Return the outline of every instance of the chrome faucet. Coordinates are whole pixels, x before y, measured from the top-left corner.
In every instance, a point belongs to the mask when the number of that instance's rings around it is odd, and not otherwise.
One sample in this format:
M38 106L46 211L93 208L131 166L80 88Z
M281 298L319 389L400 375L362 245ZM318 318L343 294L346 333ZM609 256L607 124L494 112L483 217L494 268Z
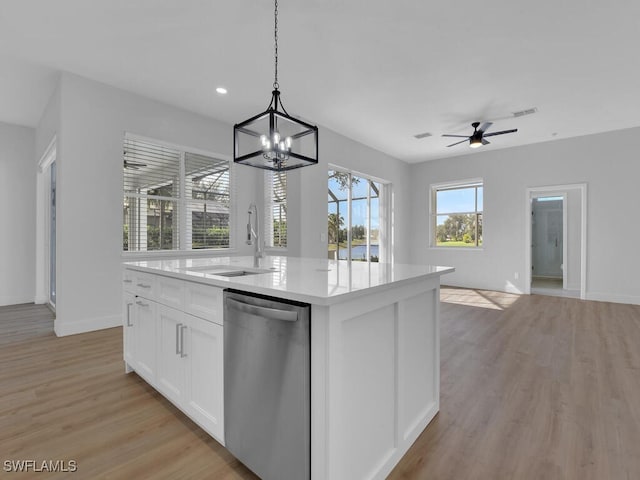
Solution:
M246 242L248 246L254 244L254 268L259 268L259 259L263 257L263 243L259 223L259 219L257 207L255 203L251 203L248 209L247 238ZM252 226L251 217L252 213L255 213L255 228Z

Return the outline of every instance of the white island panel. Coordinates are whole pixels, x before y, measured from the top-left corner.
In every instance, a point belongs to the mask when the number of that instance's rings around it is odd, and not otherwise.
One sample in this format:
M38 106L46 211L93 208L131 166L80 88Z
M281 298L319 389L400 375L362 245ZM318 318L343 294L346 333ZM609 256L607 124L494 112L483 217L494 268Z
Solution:
M326 307L317 306L312 309L312 480L385 479L439 409L439 321L438 316L439 278L427 278L373 295Z

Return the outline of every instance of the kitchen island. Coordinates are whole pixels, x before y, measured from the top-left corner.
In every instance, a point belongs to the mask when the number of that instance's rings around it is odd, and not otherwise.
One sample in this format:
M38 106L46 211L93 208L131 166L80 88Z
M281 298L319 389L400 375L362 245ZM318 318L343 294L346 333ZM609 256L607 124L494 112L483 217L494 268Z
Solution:
M150 383L224 445L224 429L222 332L224 328L222 290L229 289L311 304L311 476L313 480L384 479L439 410L439 295L440 275L454 271L450 267L337 261L273 256L267 256L256 266L252 257L191 258L129 262L124 264L125 299L123 304L125 357L127 371L133 370Z

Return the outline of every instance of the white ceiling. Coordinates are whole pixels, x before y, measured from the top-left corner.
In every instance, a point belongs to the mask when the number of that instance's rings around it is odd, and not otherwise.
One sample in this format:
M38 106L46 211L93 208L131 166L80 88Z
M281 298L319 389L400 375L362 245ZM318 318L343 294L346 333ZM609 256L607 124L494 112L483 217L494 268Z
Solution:
M283 102L290 114L297 115L406 161L413 162L477 152L464 144L447 149L451 139L441 138L442 133L471 134L471 121L494 121L493 131L518 128L515 134L493 137L483 151L640 126L640 1L564 0L543 3L506 0L431 2L423 0L280 0L279 77ZM267 108L273 80L273 2L266 0L4 0L0 1L0 121L35 127L52 91L59 71L68 71L233 124ZM537 107L535 115L514 118L512 112ZM230 90L226 97L214 93L219 84ZM429 131L433 136L418 141L413 135Z

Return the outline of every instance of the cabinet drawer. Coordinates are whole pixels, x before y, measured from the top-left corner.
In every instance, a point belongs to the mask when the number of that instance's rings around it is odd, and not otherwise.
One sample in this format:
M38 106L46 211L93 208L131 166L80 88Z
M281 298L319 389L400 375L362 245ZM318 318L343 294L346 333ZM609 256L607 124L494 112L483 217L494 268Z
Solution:
M155 286L154 284L155 293L154 297L159 303L178 309L183 309L184 299L184 288L185 282L177 279L161 276L157 276L155 280Z
M193 315L212 322L223 325L223 305L222 288L189 282L185 284L185 311Z
M136 291L134 281L134 272L130 270L125 269L123 272L123 289L125 292L136 293Z
M156 282L156 276L154 275L136 271L132 273L134 274L133 280L135 291L137 295L150 299L155 298Z

